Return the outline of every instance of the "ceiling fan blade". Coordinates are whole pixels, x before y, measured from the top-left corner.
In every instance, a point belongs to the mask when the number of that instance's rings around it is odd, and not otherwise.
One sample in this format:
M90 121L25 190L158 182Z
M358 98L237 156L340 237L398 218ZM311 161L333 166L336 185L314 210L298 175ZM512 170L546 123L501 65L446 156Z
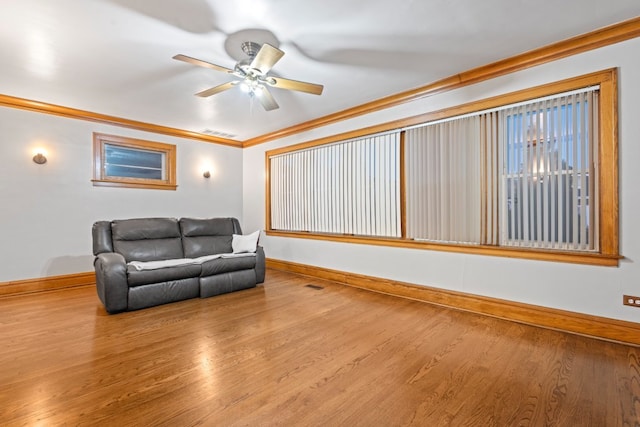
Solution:
M270 111L279 108L279 106L276 101L267 87L263 87L260 93L256 95L264 109L267 111Z
M211 88L200 92L195 94L197 96L204 97L208 97L226 90L230 89L235 86L240 82L236 81L231 81Z
M300 81L293 80L277 77L269 77L269 81L266 82L272 86L279 88L304 92L316 95L321 95L323 90L323 85L314 84Z
M229 73L233 73L234 70L221 66L205 61L190 57L182 54L180 54L173 56L173 60L174 59L189 63L193 65L209 68L219 71Z
M260 70L261 74L266 74L279 60L284 54L284 52L274 47L267 43L262 45L262 46L251 63L249 68Z

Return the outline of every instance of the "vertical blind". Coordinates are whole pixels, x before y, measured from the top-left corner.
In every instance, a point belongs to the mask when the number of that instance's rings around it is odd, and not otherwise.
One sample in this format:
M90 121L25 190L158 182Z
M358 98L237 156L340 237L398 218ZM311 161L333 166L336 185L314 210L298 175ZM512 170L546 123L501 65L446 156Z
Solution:
M407 211L406 228L408 238L441 242L476 244L481 243L481 197L482 193L481 176L481 117L476 115L406 130L405 161Z
M270 156L271 229L280 230L392 237L456 244L491 245L577 251L599 251L598 160L598 87L584 89L425 124L410 128L348 141ZM406 224L402 224L400 179L405 183L404 203ZM400 135L404 132L404 164L400 165Z
M271 229L278 230L303 231L389 237L399 237L401 233L399 160L400 156L399 132L394 132L288 153L270 157L271 182Z
M502 245L589 251L598 249L597 186L598 92L594 89L529 103L500 111L499 121L504 172L502 186Z
M481 121L481 198L481 226L482 230L481 243L487 245L499 245L499 204L500 192L501 170L500 166L503 158L498 141L498 113L497 111L483 113L480 117Z

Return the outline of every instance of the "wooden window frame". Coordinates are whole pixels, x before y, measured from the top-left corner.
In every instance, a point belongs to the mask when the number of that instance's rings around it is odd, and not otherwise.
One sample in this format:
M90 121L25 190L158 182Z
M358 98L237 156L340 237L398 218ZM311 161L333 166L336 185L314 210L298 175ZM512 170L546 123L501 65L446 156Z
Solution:
M618 266L621 258L619 251L619 201L618 178L618 106L617 67L506 94L449 108L315 140L267 151L265 155L266 186L265 191L265 230L267 235L274 236L332 241L452 252L571 263L605 266ZM599 232L600 250L595 253L479 245L446 244L408 240L403 232L402 238L386 238L362 236L324 234L304 232L277 231L271 229L270 156L391 130L402 128L432 121L476 112L596 85L599 86L599 214L600 225ZM404 185L401 185L401 210L405 205ZM401 184L405 179L404 166L401 162ZM402 225L404 231L406 219L403 212ZM401 149L401 158L405 155Z
M92 181L94 186L168 190L176 190L177 186L176 179L176 147L175 145L99 133L93 133L93 177ZM113 145L133 149L163 153L166 161L164 173L165 179L151 179L124 177L110 177L105 175L105 149L105 145Z

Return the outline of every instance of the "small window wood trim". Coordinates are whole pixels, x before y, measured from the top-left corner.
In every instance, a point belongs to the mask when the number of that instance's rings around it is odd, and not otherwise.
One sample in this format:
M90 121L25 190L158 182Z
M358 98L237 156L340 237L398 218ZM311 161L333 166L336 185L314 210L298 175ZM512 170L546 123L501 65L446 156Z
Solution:
M176 149L175 145L98 133L93 133L93 177L92 181L94 186L171 190L176 190L177 186L176 179ZM163 160L161 166L161 178L146 178L130 176L120 176L110 175L107 170L107 159L106 150L109 147L128 149L160 154Z

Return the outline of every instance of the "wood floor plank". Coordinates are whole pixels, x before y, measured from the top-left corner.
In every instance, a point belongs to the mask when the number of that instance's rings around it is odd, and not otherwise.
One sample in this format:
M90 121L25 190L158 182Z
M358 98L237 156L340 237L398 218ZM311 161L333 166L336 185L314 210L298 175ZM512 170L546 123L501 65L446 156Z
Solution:
M325 282L268 269L266 283L250 290L204 299L195 299L118 315L105 314L92 287L37 294L0 298L0 425L220 425L425 426L636 426L640 425L640 349L633 347L529 326Z

